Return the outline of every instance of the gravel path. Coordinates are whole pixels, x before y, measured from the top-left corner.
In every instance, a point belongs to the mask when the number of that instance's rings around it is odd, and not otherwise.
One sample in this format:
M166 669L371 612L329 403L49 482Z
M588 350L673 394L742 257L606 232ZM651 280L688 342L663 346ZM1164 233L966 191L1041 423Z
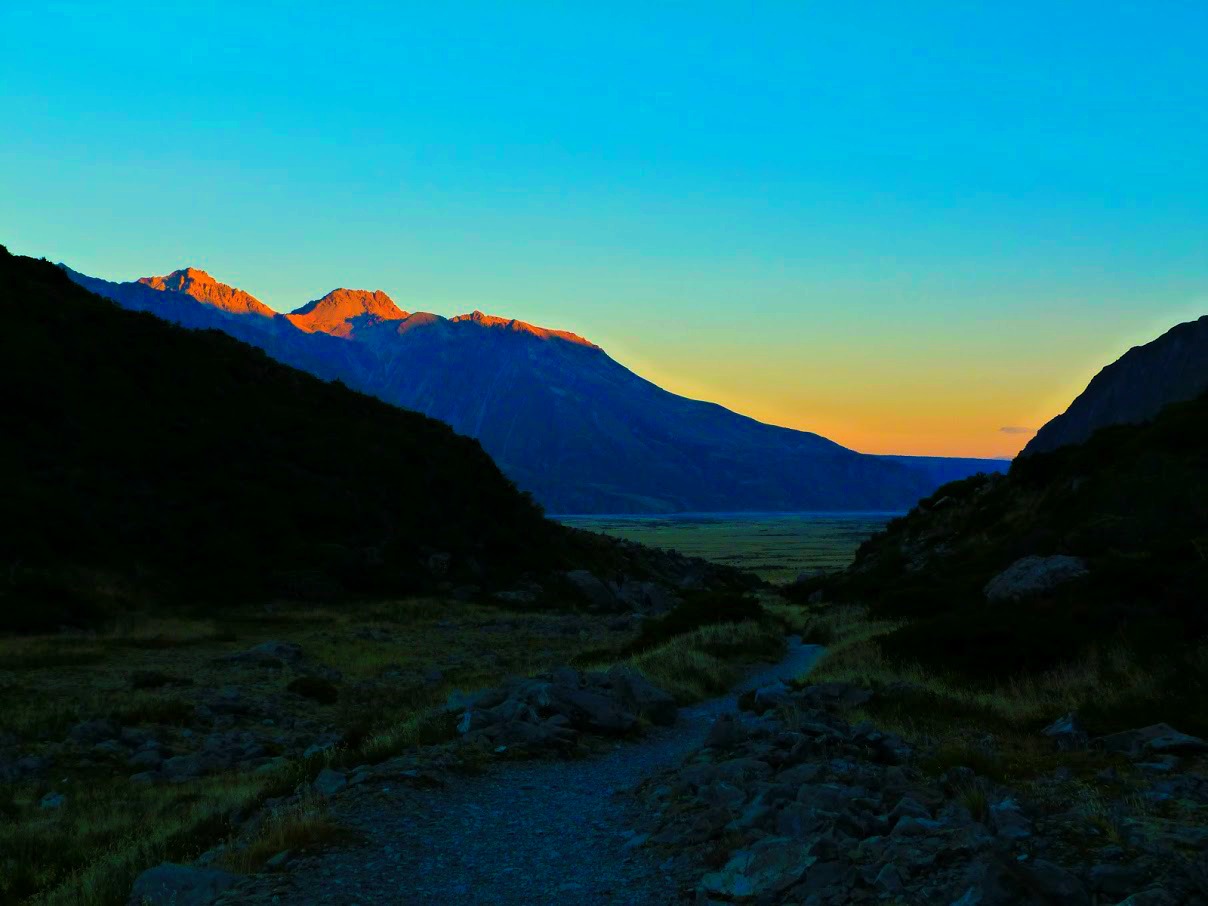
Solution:
M339 797L335 811L338 819L364 833L364 844L294 861L284 876L260 876L243 892L246 902L369 904L505 904L509 906L579 903L666 904L678 901L676 883L661 871L652 853L632 844L631 798L619 795L701 747L715 718L736 709L737 694L777 678L801 677L822 650L791 638L786 658L777 665L756 669L730 695L681 709L675 727L653 730L637 741L618 744L613 751L581 761L533 761L496 765L480 775L457 779L443 789L423 790L379 784Z

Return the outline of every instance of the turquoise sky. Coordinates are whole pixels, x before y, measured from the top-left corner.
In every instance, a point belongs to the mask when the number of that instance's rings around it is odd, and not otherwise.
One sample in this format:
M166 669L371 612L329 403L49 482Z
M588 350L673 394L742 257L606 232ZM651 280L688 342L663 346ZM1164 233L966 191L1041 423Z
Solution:
M476 308L585 334L632 368L670 388L875 452L1011 454L1027 437L1001 427L1034 428L1061 409L1101 365L1174 324L1208 311L1208 3L996 3L541 4L78 4L5 0L0 14L0 243L108 278L129 279L193 264L286 310L340 285L386 290L405 308L452 314Z

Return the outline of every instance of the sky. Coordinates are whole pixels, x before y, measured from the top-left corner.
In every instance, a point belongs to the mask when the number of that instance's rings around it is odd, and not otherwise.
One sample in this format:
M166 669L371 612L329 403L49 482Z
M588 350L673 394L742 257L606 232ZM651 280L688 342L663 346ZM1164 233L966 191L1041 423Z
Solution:
M65 3L4 0L0 23L0 244L104 278L126 280L195 265L285 311L339 286L385 290L404 308L450 315L477 309L583 334L633 370L678 393L713 400L766 421L815 431L864 452L1008 457L1124 350L1208 310L1208 3L1180 3L494 3Z

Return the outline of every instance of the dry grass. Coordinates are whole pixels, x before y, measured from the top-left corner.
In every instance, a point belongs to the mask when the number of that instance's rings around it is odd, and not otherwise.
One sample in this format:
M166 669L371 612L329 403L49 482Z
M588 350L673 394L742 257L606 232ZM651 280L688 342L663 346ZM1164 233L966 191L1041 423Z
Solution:
M599 619L565 613L518 613L432 598L342 607L279 606L197 619L128 617L105 632L0 639L0 727L29 742L29 750L58 741L79 721L108 716L121 726L141 726L162 739L173 739L172 727L191 722L193 706L215 688L234 684L246 698L273 697L293 714L337 727L352 741L347 747L267 775L234 773L180 784L144 786L129 783L125 768L56 766L52 787L67 796L66 808L48 812L37 807L49 784L0 789L0 902L13 902L38 893L50 904L122 902L136 873L158 861L191 858L231 835L232 816L253 811L262 800L288 793L328 763L340 765L381 760L413 746L450 738L454 728L439 708L452 688L475 689L495 684L507 675L534 672L569 660L585 649L623 642L624 636L599 629ZM350 696L334 704L319 704L283 694L292 673L233 665L222 658L273 638L299 643L308 658L341 671L347 684L374 680L379 690L369 702ZM282 825L279 833L321 832L317 817L308 813L296 815ZM442 681L420 683L417 678L434 666L444 673ZM171 680L163 688L146 688L143 677L161 675Z
M262 869L266 861L285 850L294 853L356 839L356 833L332 819L327 804L322 797L308 793L286 806L275 809L264 818L258 833L247 845L229 850L223 861L225 867L237 872L254 872Z
M1103 651L1095 649L1080 659L1043 673L1018 676L989 689L927 670L917 664L904 664L885 658L877 639L902 624L866 619L859 608L849 608L835 619L836 639L811 672L808 681L845 681L876 689L897 683L907 685L916 697L930 699L948 712L978 715L995 723L1020 728L1050 721L1093 700L1102 708L1127 698L1147 697L1159 691L1159 678L1140 667L1128 649L1118 646Z
M714 624L692 631L655 648L633 656L628 662L653 682L675 695L682 702L695 701L725 692L737 678L737 664L760 659L773 659L782 653L784 642L781 627L770 621L762 622L749 621L741 623Z
M36 801L22 803L22 821L0 824L0 851L3 855L1 897L7 901L38 891L45 892L39 903L88 906L124 902L135 874L159 861L187 859L199 854L203 841L220 839L231 832L230 816L247 810L278 790L272 781L263 777L229 775L201 780L175 787L133 787L129 784L100 784L70 789L64 808L49 812L37 809Z

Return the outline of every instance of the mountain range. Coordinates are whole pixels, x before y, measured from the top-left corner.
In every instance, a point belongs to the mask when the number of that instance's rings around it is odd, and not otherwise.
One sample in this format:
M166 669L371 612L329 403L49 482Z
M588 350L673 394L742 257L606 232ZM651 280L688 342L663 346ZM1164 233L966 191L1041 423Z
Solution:
M403 312L385 292L339 288L286 314L276 313L254 297L191 267L122 284L86 276L61 265L74 282L127 308L150 312L186 327L220 330L260 348L277 360L436 419L479 441L508 477L553 513L633 513L906 509L941 483L978 472L1006 470L1006 460L866 456L811 432L768 425L715 404L677 396L632 372L582 336L477 312L448 319L428 312Z

